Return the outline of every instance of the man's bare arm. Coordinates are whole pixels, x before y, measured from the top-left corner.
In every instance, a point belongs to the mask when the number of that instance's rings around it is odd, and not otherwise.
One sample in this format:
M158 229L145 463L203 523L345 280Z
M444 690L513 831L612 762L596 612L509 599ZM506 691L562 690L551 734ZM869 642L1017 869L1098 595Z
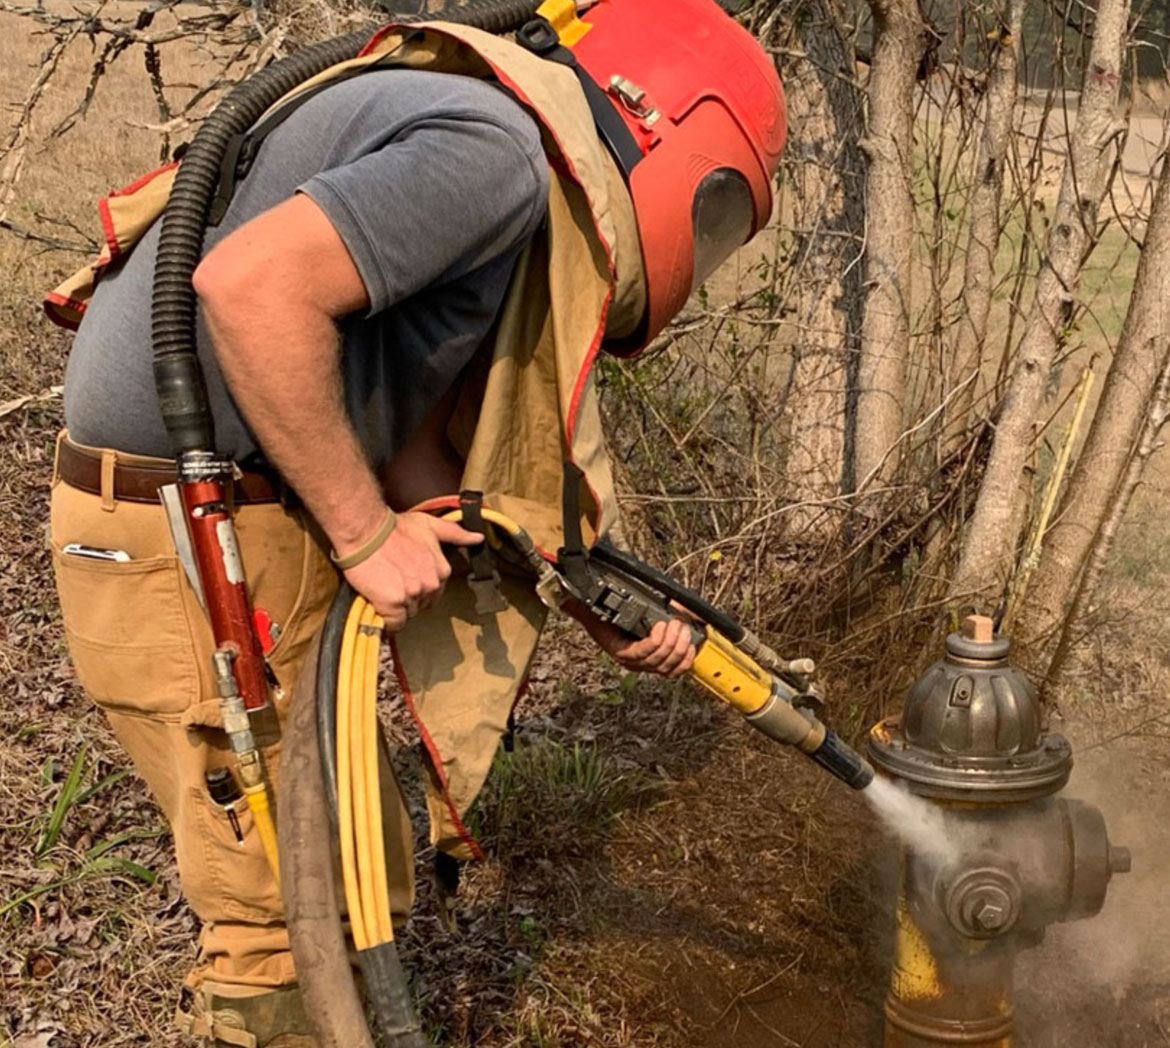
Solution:
M194 280L225 381L268 457L297 492L342 556L359 547L379 526L386 514L384 498L345 412L339 365L338 318L368 307L367 290L347 250L326 216L310 198L299 194L251 220L218 244L196 269ZM455 526L420 514L403 514L390 537L373 557L346 573L350 583L371 600L393 629L435 596L450 571L438 543L472 544L480 538Z
M339 340L335 319L368 306L365 287L343 244L327 218L309 198L298 195L251 220L219 244L196 269L194 279L222 371L238 405L266 452L341 551L344 544L357 545L377 528L385 513L383 498L345 415L339 366Z
M365 286L341 239L315 202L299 195L253 219L216 246L196 270L195 281L225 380L268 456L297 491L342 556L361 545L384 519L385 507L379 483L369 468L345 412L339 368L338 317L369 307ZM480 537L427 515L407 513L374 557L345 574L353 586L371 600L393 630L432 599L451 572L438 543L473 544ZM687 630L677 621L661 627L643 641L631 641L579 608L577 614L600 645L628 668L679 676L694 658Z

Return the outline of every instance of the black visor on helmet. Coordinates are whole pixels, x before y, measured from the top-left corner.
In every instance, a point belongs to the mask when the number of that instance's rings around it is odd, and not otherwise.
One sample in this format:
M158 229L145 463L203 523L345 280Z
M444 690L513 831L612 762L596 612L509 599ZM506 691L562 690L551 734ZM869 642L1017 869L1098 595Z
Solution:
M754 207L749 184L740 173L731 168L719 168L704 176L695 193L692 205L694 255L692 291L699 287L723 261L748 240L752 232Z

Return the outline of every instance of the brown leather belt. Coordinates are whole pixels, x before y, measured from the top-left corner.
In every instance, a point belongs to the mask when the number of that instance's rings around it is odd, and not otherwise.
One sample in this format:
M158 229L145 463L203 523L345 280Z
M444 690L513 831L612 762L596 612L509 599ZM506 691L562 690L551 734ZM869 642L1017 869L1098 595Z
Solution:
M176 480L175 466L170 462L153 465L131 465L116 460L113 471L113 498L121 501L159 503L158 488ZM71 486L92 494L101 494L102 455L100 451L82 447L62 439L58 450L57 476ZM278 502L280 498L277 488L267 476L253 472L246 472L236 478L232 487L232 501L237 504Z

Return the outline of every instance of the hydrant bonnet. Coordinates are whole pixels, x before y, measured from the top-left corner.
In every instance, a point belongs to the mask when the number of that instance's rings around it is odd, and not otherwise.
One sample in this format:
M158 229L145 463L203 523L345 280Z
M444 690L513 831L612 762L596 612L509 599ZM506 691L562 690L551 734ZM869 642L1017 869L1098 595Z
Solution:
M1067 784L1072 762L1070 746L1060 734L1044 733L1036 691L1025 675L1007 662L1008 638L992 634L989 621L972 615L962 632L947 636L945 657L934 663L911 688L901 715L883 720L871 733L870 748L874 763L892 777L905 780L913 792L938 799L990 803L1015 803L1051 795Z

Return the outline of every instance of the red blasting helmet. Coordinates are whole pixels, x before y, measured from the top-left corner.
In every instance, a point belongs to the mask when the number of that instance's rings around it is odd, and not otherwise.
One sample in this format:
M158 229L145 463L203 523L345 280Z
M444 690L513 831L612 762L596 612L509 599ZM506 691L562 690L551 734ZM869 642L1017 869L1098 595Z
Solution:
M627 181L639 230L648 296L646 319L635 337L608 348L623 355L639 351L681 310L691 292L768 221L772 207L772 180L787 133L783 91L772 61L754 38L712 0L599 0L580 16L588 30L571 48L579 64L606 93L638 147Z

